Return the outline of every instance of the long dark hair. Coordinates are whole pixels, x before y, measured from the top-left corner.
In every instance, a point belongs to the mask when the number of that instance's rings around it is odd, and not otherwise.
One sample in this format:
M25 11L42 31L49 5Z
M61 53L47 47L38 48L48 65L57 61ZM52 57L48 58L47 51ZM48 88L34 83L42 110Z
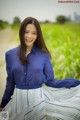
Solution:
M19 31L20 45L20 49L19 58L22 64L28 64L29 62L30 61L26 60L26 47L28 46L25 45L24 38L25 29L28 24L32 24L36 27L37 31L37 38L34 44L36 46L46 52L49 53L50 57L51 56L48 50L44 41L44 40L40 26L38 21L36 21L38 20L32 17L28 17L24 19L21 24Z

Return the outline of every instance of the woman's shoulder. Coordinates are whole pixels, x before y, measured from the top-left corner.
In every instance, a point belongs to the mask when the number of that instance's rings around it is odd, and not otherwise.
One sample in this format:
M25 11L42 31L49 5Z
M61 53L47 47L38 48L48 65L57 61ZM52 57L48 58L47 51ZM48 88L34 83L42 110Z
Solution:
M44 50L40 49L41 48L36 47L36 53L39 54L43 55L44 56L49 56L49 53Z
M5 52L6 55L13 55L17 54L19 50L19 46L16 47L11 49Z

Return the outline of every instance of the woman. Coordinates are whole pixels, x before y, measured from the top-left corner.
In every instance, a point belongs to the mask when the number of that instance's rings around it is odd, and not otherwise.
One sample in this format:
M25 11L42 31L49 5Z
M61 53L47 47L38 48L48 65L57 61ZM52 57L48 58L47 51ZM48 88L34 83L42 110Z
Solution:
M5 110L9 111L10 115L9 113L10 120L46 120L45 103L45 98L43 92L42 85L44 82L47 86L60 88L65 87L67 88L74 87L80 84L80 82L79 81L74 79L72 81L71 79L59 80L59 81L54 79L54 75L52 67L50 60L50 54L45 44L42 33L39 23L36 19L31 17L28 17L24 19L20 27L19 33L20 41L20 45L16 48L10 50L6 52L6 61L7 75L8 73L6 87L2 100L0 107L1 111L4 107L5 109Z

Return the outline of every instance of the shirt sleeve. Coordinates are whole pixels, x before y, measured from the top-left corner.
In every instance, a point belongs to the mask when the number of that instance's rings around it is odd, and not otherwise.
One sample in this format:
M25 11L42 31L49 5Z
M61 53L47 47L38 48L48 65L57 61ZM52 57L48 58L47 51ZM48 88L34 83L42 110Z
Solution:
M53 68L51 63L50 58L48 55L44 66L44 72L46 79L47 80L46 85L51 87L60 88L64 87L69 88L74 87L78 85L80 85L80 81L73 78L66 78L63 80L56 80L54 77L54 73Z
M6 60L6 66L7 76L6 85L3 97L1 103L0 107L4 108L6 105L10 100L13 93L15 84L14 81L11 70L11 64L9 56L6 54L6 58L5 56Z

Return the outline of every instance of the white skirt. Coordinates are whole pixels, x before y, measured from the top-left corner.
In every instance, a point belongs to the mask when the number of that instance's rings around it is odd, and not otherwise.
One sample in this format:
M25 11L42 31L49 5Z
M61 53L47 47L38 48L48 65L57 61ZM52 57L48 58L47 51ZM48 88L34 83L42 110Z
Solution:
M11 100L10 101L5 108L5 110L9 111L9 120L46 120L45 111L45 106L44 108L45 104L45 100L42 88L32 89L30 89L28 90L15 88L14 93Z
M53 117L53 116L61 120L80 120L80 85L78 85L78 86L70 88L71 89L63 88L57 88L47 87L45 86L43 90L44 90L45 100L46 98L45 104L46 102L45 106L46 114Z
M15 88L14 93L12 98L5 108L5 110L9 111L10 119L8 120L49 120L46 117L46 115L51 116L49 119L50 120L54 120L54 117L59 119L60 120L80 120L80 84L79 86L68 89L66 88L55 88L44 86L43 88L24 90L19 89Z

